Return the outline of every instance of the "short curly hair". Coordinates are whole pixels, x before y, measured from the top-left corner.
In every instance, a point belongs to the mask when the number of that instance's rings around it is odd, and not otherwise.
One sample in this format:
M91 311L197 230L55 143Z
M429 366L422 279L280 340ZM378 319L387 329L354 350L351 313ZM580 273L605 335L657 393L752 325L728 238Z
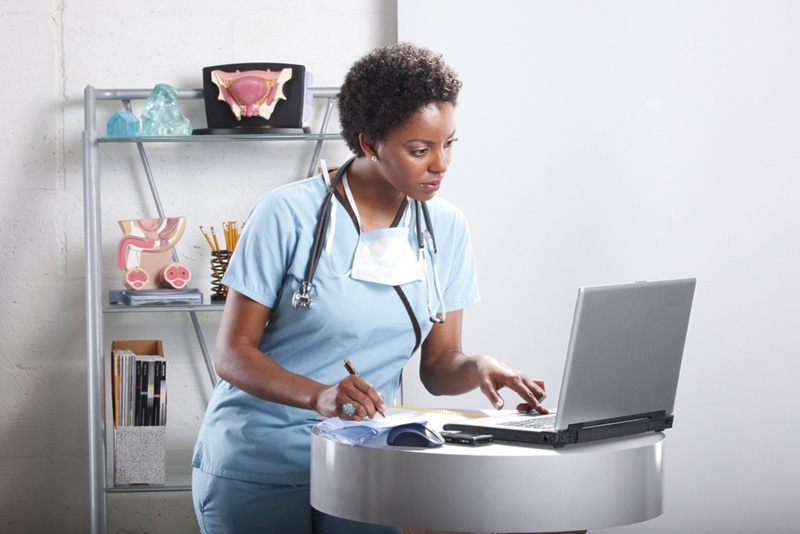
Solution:
M456 72L444 62L441 55L425 48L407 42L377 48L354 63L346 76L338 98L339 117L343 138L350 149L358 156L365 156L358 140L360 133L373 142L382 142L391 130L405 123L415 113L431 103L452 103L455 107L462 84Z

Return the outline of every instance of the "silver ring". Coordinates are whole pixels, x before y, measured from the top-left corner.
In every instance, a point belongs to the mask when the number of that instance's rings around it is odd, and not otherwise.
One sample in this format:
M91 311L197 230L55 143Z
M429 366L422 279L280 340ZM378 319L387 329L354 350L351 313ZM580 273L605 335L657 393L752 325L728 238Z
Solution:
M342 404L341 408L343 413L346 415L351 417L355 415L356 411L355 404L352 402L347 402L343 404Z

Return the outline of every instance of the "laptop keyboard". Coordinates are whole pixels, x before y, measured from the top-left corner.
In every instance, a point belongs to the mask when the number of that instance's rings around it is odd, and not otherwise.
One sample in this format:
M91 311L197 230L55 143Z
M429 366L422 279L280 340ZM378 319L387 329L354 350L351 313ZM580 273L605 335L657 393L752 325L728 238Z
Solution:
M554 427L555 417L555 413L547 415L524 417L517 420L501 423L502 426L507 426L519 428L541 429Z

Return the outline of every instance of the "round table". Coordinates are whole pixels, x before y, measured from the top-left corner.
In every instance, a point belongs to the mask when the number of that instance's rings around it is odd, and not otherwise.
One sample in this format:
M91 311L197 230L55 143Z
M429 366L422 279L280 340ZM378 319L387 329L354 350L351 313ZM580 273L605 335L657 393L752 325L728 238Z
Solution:
M497 443L475 447L449 444L431 449L388 446L383 435L357 446L339 443L322 436L315 429L312 433L311 458L311 504L320 511L350 520L420 529L471 532L541 532L606 528L645 521L661 515L663 502L663 433L652 433L569 446L559 449Z

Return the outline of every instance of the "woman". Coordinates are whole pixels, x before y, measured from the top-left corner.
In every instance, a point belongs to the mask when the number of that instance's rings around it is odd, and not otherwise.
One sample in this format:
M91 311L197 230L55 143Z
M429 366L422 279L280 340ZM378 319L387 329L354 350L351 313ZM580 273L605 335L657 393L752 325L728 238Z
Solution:
M221 379L212 396L194 453L193 496L202 532L387 533L398 529L345 521L313 510L309 503L309 432L317 415L358 420L384 412L396 393L402 366L421 347L420 377L426 388L435 395L461 394L479 387L497 409L505 404L497 390L507 386L523 398L518 408L543 411L544 386L487 355L468 357L461 350L462 309L479 301L467 224L459 210L435 196L444 179L456 139L455 108L461 84L453 70L434 53L407 43L378 49L353 64L340 91L339 111L343 137L355 156L343 166L329 199L325 181L319 176L280 187L256 202L223 281L229 290L215 349L215 367ZM341 363L348 358L361 374L349 375ZM319 223L324 246L313 247ZM433 240L437 251L433 264Z

